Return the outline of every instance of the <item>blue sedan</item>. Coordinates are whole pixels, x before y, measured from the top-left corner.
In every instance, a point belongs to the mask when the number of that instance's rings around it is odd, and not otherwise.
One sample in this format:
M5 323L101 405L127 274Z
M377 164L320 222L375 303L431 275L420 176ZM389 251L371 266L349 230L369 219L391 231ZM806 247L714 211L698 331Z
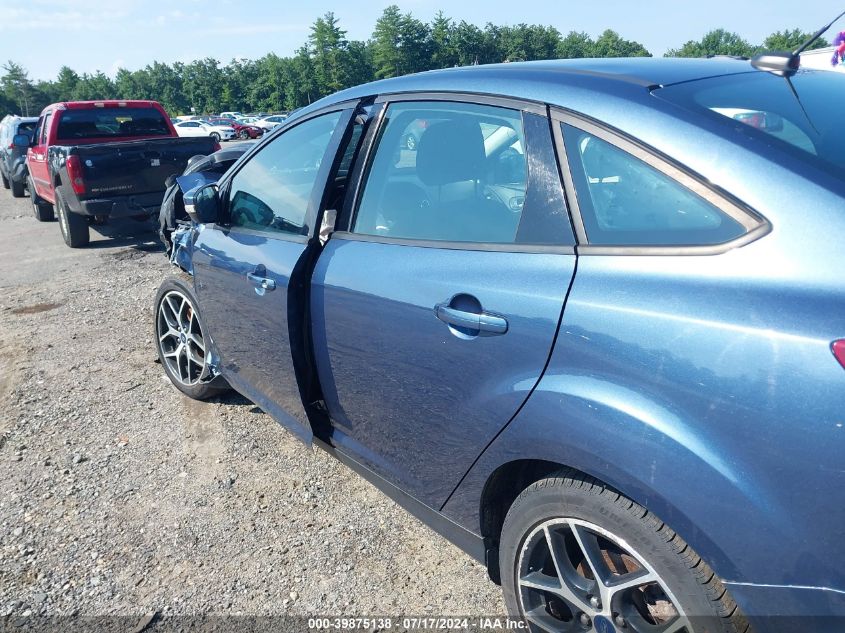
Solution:
M532 631L654 632L831 631L845 629L845 405L845 294L842 275L845 193L845 126L835 104L845 104L845 77L824 71L766 72L740 60L625 59L521 63L445 70L377 82L340 92L296 113L238 160L216 183L206 183L184 195L192 223L175 232L172 261L184 271L163 283L156 298L155 323L159 357L172 383L190 397L207 398L231 388L253 401L308 444L315 443L343 461L488 567L491 579L502 584L508 610Z

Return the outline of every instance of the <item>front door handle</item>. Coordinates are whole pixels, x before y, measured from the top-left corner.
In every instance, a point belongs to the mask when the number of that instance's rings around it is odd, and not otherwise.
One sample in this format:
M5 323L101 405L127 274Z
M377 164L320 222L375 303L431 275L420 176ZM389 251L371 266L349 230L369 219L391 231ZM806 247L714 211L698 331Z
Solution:
M255 293L262 297L267 291L272 291L276 289L276 284L275 280L260 275L255 273L247 273L247 278L252 285L255 286Z
M450 307L449 304L443 303L435 306L435 313L437 318L445 323L457 327L484 332L491 335L498 335L505 334L508 330L508 323L506 319L502 317L484 312L477 313L465 311Z

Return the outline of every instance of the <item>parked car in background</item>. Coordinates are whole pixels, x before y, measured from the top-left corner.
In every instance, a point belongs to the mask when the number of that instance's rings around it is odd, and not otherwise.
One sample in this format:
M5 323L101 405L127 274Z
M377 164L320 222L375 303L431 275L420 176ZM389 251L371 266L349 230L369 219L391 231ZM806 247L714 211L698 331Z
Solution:
M175 171L181 171L191 156L210 153L220 147L212 138L180 139L159 103L151 101L122 101L63 102L49 105L42 111L32 141L21 135L15 136L15 144L21 147L27 144L28 187L35 217L40 221L52 220L57 211L63 240L71 247L82 247L89 242L89 221L95 218L103 221L111 217L132 217L149 220L159 210L165 189L165 178Z
M210 119L209 123L213 125L221 125L231 127L234 131L236 137L244 140L260 138L264 134L265 129L257 126L248 124L232 119Z
M341 91L298 112L234 164L219 180L184 193L185 208L194 223L175 232L172 260L193 279L168 278L156 294L154 339L164 371L177 389L198 399L233 387L299 437L343 461L486 565L492 579L502 583L506 605L532 632L669 633L829 633L845 620L845 460L845 297L841 269L845 228L845 130L836 103L845 103L845 78L834 72L758 70L748 61L719 58L570 60L481 66L400 77ZM406 148L409 131L420 131L414 152Z
M253 125L260 127L266 130L270 130L282 123L287 119L287 115L270 115L253 122Z
M222 140L231 140L235 138L235 130L230 126L215 126L205 121L192 120L178 123L174 126L177 134L181 137L209 137L218 142Z
M26 157L27 146L19 146L14 143L15 136L22 134L31 139L36 125L38 121L38 117L22 117L10 115L5 117L0 122L0 176L4 188L9 189L14 197L24 197L27 178Z
M221 112L219 116L222 118L231 119L237 119L241 117L243 115L239 112L230 112L226 111L228 112Z
M234 121L230 119L224 119L209 117L202 122L211 127L219 135L222 140L231 140L237 137L234 126L233 125Z
M801 68L810 69L826 70L840 72L845 72L845 65L841 64L833 65L832 59L836 51L835 47L827 47L825 48L806 51L801 54Z

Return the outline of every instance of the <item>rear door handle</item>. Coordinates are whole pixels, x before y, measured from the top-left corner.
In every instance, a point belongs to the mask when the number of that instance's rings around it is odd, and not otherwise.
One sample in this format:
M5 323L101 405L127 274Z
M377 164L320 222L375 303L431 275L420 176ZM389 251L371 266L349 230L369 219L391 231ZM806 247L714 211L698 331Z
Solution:
M502 317L484 312L476 313L455 309L444 303L435 306L435 313L438 319L447 324L472 330L476 330L490 334L497 335L505 334L508 329L508 323L506 319Z
M255 273L247 273L247 278L252 285L255 286L255 292L261 296L268 291L272 291L276 289L276 284L275 280L260 275Z

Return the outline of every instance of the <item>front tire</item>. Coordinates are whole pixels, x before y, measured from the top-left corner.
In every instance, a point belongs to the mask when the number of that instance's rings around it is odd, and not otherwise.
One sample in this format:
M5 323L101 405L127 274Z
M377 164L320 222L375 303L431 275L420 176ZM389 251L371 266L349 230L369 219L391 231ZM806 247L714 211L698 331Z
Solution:
M167 376L176 388L192 399L204 400L229 390L229 386L221 376L214 377L208 363L209 353L208 339L197 307L198 303L192 287L179 277L170 277L161 284L155 298L154 332L158 356Z
M61 191L57 188L56 193L56 206L58 211L60 227L63 239L68 246L72 248L79 248L88 244L90 239L89 225L86 216L74 213L69 210L67 204Z
M31 177L28 177L27 186L30 196L32 207L34 217L40 222L45 222L52 221L55 219L54 206L42 200L37 194Z
M249 132L246 130L242 130L239 134L239 138L243 140L247 140L251 137L250 136Z
M9 189L10 187L10 182L9 180L4 173L3 174L1 169L0 172L0 179L2 179L2 184L4 188Z
M21 198L25 197L25 184L11 179L10 184L11 192L12 196L17 198Z
M509 509L501 534L499 560L505 602L510 614L523 618L532 632L607 631L694 633L747 633L749 624L712 570L677 534L646 509L594 479L569 468L529 486Z
M210 135L213 140L218 143L220 142L221 138L220 134L219 134L215 132Z

